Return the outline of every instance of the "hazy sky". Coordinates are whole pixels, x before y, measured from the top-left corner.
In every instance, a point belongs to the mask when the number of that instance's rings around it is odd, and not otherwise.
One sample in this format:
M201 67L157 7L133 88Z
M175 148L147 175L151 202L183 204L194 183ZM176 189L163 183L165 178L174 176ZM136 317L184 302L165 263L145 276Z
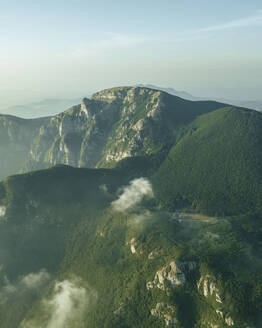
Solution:
M131 84L148 83L185 90L197 95L226 97L244 99L262 99L262 4L261 0L151 0L47 0L43 1L29 0L2 0L0 6L0 105L26 102L30 100L57 97L69 98L75 97L108 87Z

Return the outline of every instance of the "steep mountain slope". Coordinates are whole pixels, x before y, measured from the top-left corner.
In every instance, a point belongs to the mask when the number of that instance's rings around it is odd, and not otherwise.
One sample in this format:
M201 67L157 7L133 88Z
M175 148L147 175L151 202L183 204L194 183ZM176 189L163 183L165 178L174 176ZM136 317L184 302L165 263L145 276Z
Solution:
M172 206L177 202L187 203L196 209L215 214L231 214L252 211L261 213L262 207L261 199L262 187L262 152L260 146L262 142L262 115L256 111L227 107L202 116L197 119L191 124L183 138L173 147L154 178L159 197Z
M27 158L33 140L39 132L39 128L43 125L47 123L49 119L45 118L30 120L26 120L11 116L5 115L0 115L0 152L1 156L0 167L0 179L9 175L14 174L18 172L22 169L23 165Z
M20 124L18 129L24 130L28 138L23 138L19 141L23 148L23 157L16 157L16 167L7 173L8 174L35 169L44 168L61 163L81 167L100 167L111 166L116 162L127 157L150 154L154 153L164 148L168 149L176 139L182 128L200 115L222 107L224 104L213 102L191 102L178 97L172 96L160 91L136 87L122 87L105 90L97 93L90 99L85 98L80 105L75 106L60 114L44 120L41 124L36 123L37 127L32 129L30 124ZM14 150L9 143L3 143L3 148L6 153L15 154ZM8 134L7 129L0 128L4 141ZM19 119L3 116L7 122ZM5 170L0 176L6 176ZM31 119L32 124L36 121ZM9 163L7 158L6 167Z
M211 102L190 102L177 97L171 96L163 92L144 88L132 87L122 87L105 90L94 94L91 99L84 99L82 104L52 118L49 125L42 128L31 152L32 156L29 167L37 167L50 164L63 163L75 166L85 167L104 166L111 162L118 161L126 157L149 154L160 149L175 138L176 129L192 121L196 116L220 108L222 104Z

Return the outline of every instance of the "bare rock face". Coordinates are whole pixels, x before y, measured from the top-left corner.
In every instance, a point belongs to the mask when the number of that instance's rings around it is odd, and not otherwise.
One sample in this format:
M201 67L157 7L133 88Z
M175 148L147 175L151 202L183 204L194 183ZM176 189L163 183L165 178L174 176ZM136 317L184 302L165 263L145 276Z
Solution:
M105 90L95 93L90 99L84 98L81 103L56 116L30 120L24 120L6 115L0 116L0 147L2 158L0 165L0 178L16 173L41 169L60 164L70 165L76 167L107 167L127 157L148 155L156 152L176 138L175 129L191 121L207 110L199 109L197 104L169 95L164 92L147 88L137 87L120 87ZM220 107L219 103L210 104L210 111Z
M0 206L0 220L4 218L6 213L6 207L4 206Z
M184 100L161 91L139 87L120 87L105 90L95 93L90 99L84 98L81 103L55 116L38 119L24 120L15 117L0 115L0 149L2 156L0 167L0 178L16 173L41 169L60 164L70 165L76 167L107 167L125 158L135 156L142 156L155 153L176 138L176 129L190 122L207 110L201 109L197 104ZM208 111L222 107L217 103L212 103Z
M148 256L148 259L152 260L156 258L158 255L159 257L160 251L158 250L154 250L150 252Z
M155 308L151 309L151 315L164 319L165 323L166 326L169 327L175 326L178 322L175 315L176 315L176 311L175 307L161 302L162 303L157 303Z
M227 311L220 307L223 305L223 299L220 294L219 290L217 286L214 278L209 275L204 275L206 276L201 276L200 280L198 281L197 285L199 292L203 294L206 298L211 297L213 296L218 306L219 306L215 311L218 317L220 317L223 321L224 319L225 324L229 326L234 326L234 322L232 318L228 313Z
M49 119L45 118L28 120L6 115L0 115L0 150L1 154L0 169L0 180L6 176L14 174L20 172L27 158L34 139L39 133L39 130L42 125L47 123Z
M225 318L225 321L228 326L233 326L234 324L234 323L233 319L229 316Z
M197 267L195 262L180 262L172 261L170 264L157 271L156 273L153 281L147 283L147 288L148 290L155 287L166 291L166 287L165 283L168 283L173 287L184 284L186 281L186 272L189 271L193 270Z
M138 251L137 250L138 243L135 238L132 238L130 242L130 249L132 254L134 254Z
M78 167L99 167L107 165L111 162L115 162L127 157L142 153L147 154L154 150L155 145L153 136L149 135L148 131L152 129L153 120L161 122L161 113L164 106L161 100L161 92L144 88L132 87L121 87L105 90L94 94L91 99L84 98L81 104L73 107L62 113L50 118L47 124L43 125L40 129L39 134L33 141L27 161L27 168L31 169L53 165L61 163Z
M217 303L221 303L222 305L222 300L217 287L216 284L211 276L205 275L207 276L201 276L201 277L197 285L198 286L198 290L202 292L205 297L211 296L214 295Z

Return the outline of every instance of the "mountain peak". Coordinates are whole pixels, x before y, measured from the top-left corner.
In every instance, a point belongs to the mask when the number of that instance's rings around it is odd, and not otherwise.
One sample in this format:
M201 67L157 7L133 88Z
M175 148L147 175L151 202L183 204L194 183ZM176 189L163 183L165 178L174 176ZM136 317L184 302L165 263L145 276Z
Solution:
M118 99L123 101L126 97L128 101L135 97L141 95L149 94L151 95L155 93L160 95L161 91L157 90L154 90L149 88L136 86L121 86L123 87L118 87L106 89L98 92L94 94L93 95L91 99L96 100L104 101L110 103Z
M192 102L169 94L163 91L137 86L122 86L114 88L106 89L96 93L89 99L85 97L80 104L72 107L65 111L50 118L34 130L25 128L26 123L20 122L21 134L16 133L19 129L15 127L10 138L8 128L4 120L2 120L2 133L8 141L6 148L7 153L6 158L12 158L10 148L14 140L27 139L27 143L21 142L24 150L23 157L11 162L18 165L13 167L4 162L0 167L4 172L2 176L9 175L18 171L17 167L24 170L29 170L48 167L60 163L79 167L104 167L127 157L147 155L154 153L174 140L177 129L190 123L198 116L225 106L226 105L213 102ZM21 138L22 132L29 136Z

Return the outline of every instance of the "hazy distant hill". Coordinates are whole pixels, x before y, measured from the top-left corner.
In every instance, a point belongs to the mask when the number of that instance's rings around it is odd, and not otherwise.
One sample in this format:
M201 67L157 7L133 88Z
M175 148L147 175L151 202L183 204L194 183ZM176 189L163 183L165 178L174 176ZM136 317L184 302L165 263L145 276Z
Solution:
M232 104L237 104L235 105L241 106L247 108L249 108L254 109L258 111L262 111L262 101L234 101L234 103L232 101Z
M150 84L139 84L136 86L140 87L151 88L149 89L160 90L166 92L172 95L180 97L184 99L194 101L201 100L205 100L205 99L198 97L196 97L192 95L187 92L183 91L180 91L170 87L161 87Z
M172 95L178 96L185 99L194 101L205 100L212 100L229 104L233 105L247 108L254 109L258 111L262 111L262 102L261 100L257 100L251 101L253 100L247 100L245 101L228 99L215 97L197 97L190 94L184 91L179 91L172 88L165 87L161 87L149 84L141 84L137 86L152 88L151 89L161 90L166 92Z
M79 98L75 99L48 99L23 105L15 105L1 110L1 114L5 114L12 115L24 118L35 118L54 115L80 102L82 100Z

